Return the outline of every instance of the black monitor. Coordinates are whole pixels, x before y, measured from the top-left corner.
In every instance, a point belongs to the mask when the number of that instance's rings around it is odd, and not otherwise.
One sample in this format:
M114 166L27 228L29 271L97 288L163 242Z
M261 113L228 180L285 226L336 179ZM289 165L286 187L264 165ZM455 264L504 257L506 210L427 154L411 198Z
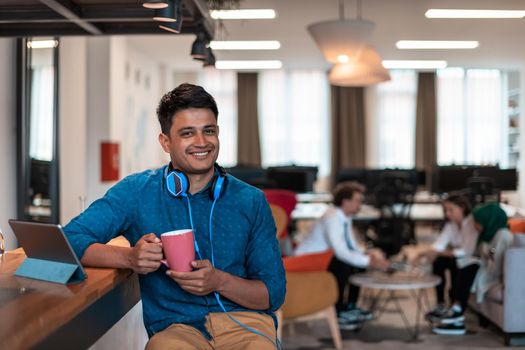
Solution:
M465 189L468 185L468 179L473 177L475 167L471 166L436 166L434 169L433 192L438 193L447 193L452 191L456 191Z
M51 162L32 158L30 166L30 186L33 191L33 195L40 194L42 198L49 198L50 194L50 176Z
M487 177L493 179L494 187L500 190L507 191L513 191L517 189L517 184L518 180L517 173L516 169L500 169L497 167L483 167L476 170L478 176L483 177Z
M318 167L314 166L298 166L293 165L289 166L276 166L267 168L267 178L275 182L276 188L287 189L299 193L313 192L313 185L317 178Z
M366 184L366 169L362 168L343 168L338 171L336 182L337 183L349 181L354 181L364 185Z

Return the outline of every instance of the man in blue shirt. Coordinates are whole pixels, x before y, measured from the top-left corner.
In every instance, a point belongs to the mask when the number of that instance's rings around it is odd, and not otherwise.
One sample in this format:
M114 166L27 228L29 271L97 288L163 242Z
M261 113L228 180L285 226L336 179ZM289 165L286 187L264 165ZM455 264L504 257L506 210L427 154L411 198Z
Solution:
M285 292L285 276L275 234L276 229L269 206L262 192L225 173L216 163L219 150L218 110L214 99L202 87L189 84L183 84L162 97L157 112L162 131L158 138L164 151L170 155L170 164L155 170L149 170L128 176L109 190L104 197L96 201L83 213L71 221L64 229L73 247L84 265L101 267L130 268L139 273L144 321L150 340L146 348L150 350L171 348L186 349L274 349L276 336L274 311L283 304ZM165 232L193 227L199 259L192 262L193 272L175 272L161 265L163 254L159 235ZM172 181L172 172L182 173L188 187L174 193ZM130 241L131 248L108 246L103 243L121 234ZM251 332L231 319L229 315L256 331ZM219 180L223 180L218 192L214 191Z

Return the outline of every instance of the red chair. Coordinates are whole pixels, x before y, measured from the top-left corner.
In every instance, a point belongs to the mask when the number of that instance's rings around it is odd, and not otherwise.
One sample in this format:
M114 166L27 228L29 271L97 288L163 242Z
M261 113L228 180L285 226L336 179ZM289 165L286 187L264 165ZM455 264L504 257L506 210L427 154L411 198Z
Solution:
M272 211L277 228L277 237L280 241L288 236L288 225L291 218L291 214L297 203L296 195L293 191L278 189L266 189L264 192Z

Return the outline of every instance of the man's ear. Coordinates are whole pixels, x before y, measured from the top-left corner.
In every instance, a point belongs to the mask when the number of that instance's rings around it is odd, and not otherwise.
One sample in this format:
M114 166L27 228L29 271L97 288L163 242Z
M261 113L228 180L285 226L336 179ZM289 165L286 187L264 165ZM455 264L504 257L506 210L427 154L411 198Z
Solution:
M169 149L170 144L170 140L168 136L161 132L158 137L159 142L161 146L166 153L170 153L170 147Z

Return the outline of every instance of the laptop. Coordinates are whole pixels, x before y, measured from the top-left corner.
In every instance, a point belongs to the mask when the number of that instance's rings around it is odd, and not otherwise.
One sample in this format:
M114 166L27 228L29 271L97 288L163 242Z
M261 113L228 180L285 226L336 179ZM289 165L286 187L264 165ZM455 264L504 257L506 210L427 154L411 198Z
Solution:
M27 256L27 258L17 271L17 274L26 277L41 279L60 283L79 282L85 279L87 275L79 260L66 237L60 225L12 220L8 221L19 243L23 248Z

